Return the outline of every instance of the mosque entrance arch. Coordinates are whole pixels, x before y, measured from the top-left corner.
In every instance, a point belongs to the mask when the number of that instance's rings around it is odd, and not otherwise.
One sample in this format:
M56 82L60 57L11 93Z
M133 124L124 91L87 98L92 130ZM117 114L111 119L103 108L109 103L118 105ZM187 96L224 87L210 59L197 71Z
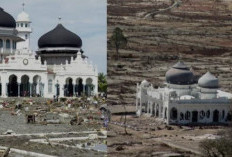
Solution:
M76 88L75 86L76 89L75 90L78 96L81 96L83 92L84 87L83 84L83 79L81 78L77 78L76 81Z
M30 88L29 77L27 75L23 75L21 78L20 92L22 97L26 97L30 96Z
M198 122L198 111L192 111L192 121L193 123Z
M18 96L18 87L17 76L16 75L12 75L9 77L8 92L8 96L10 97L14 97Z
M213 122L219 122L219 111L218 110L214 110L213 115Z
M92 82L93 82L92 78L87 78L86 83L86 88L85 86L86 90L86 95L89 96L90 96L93 90L94 90L94 86Z
M65 92L65 96L68 97L72 97L74 93L73 94L74 90L73 92L74 87L73 86L73 82L72 78L68 78L66 79Z

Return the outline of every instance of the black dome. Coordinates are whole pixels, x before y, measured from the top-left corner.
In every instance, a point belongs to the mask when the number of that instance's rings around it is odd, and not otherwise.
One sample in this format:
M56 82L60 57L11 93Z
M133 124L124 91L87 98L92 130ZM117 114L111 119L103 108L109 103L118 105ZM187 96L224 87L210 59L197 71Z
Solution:
M194 76L193 74L186 65L182 62L178 62L178 63L174 65L171 69L167 71L166 75L166 79L167 83L173 84L184 85L189 85L194 83Z
M74 33L73 33L65 28L62 24L58 24L54 29L40 37L38 44L39 48L57 47L67 47L80 48L82 45L82 41L80 37Z
M16 22L14 18L9 14L6 12L0 7L0 27L15 28L16 26Z

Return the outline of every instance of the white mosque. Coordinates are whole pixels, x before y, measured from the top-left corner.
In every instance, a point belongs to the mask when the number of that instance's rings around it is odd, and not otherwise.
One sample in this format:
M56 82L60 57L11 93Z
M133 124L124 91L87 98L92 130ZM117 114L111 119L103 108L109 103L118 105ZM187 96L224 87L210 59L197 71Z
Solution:
M53 96L66 97L74 97L82 95L97 95L98 91L98 72L96 67L89 63L81 48L82 46L82 41L80 37L68 30L61 24L59 24L52 30L40 37L38 44L38 50L34 53L30 48L30 34L32 33L31 22L28 14L24 11L17 16L17 21L0 7L0 97L41 97L52 98Z
M151 84L145 80L140 83L142 84L137 84L136 103L137 114L141 115L143 113L157 118L162 120L168 124L179 124L183 125L194 124L220 124L227 123L231 121L232 101L232 94L219 90L219 80L215 76L208 72L201 77L197 80L196 78L189 68L181 61L180 61L169 69L166 74L166 82L164 88L154 88L152 84Z

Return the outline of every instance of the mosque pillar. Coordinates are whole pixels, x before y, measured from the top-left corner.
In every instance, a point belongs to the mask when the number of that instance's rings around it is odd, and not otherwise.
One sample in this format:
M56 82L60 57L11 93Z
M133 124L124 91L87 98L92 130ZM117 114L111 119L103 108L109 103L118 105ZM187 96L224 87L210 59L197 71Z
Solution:
M44 97L46 93L47 96L48 90L44 89L47 88L46 84L44 82L42 85L42 96Z
M6 86L5 95L8 96L8 83L6 83Z
M29 91L30 89L29 93L31 94L29 94L31 98L32 94L32 83L29 82Z
M20 97L20 83L18 83L18 97Z
M167 115L166 113L167 117L167 124L169 124L170 118L170 111L168 107L167 110Z
M44 84L43 82L43 96L47 96L48 94L48 82L47 80Z
M5 97L6 95L6 85L5 87L3 80L2 83L2 97Z
M35 97L37 95L39 90L39 86L38 83L34 83L34 87L33 91L35 91Z
M152 102L150 110L152 116L153 114L153 104Z
M83 91L84 95L86 95L85 88L85 84L83 84Z
M65 89L64 85L60 85L60 87L63 87L59 89L61 90L60 93L60 97L64 97L64 87Z

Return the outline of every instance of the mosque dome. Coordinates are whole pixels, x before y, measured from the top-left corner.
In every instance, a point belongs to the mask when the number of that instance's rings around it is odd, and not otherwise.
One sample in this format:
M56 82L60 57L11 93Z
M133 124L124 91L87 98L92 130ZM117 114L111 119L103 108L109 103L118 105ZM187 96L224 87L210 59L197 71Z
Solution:
M6 12L0 7L0 27L15 28L16 27L16 23L14 18L9 14Z
M30 22L30 19L28 14L27 13L23 11L23 12L20 13L17 17L17 22Z
M42 36L40 38L38 42L39 49L40 48L54 48L66 47L77 48L81 48L82 44L82 41L80 37L74 33L66 29L62 24L58 24L55 28Z
M212 74L209 72L208 72L202 76L198 81L198 85L203 88L218 88L219 86L219 82L218 78L217 78Z
M172 68L167 71L166 74L166 82L172 84L183 85L187 85L194 84L194 76L193 74L187 66L181 61L178 62L178 63L173 66L172 67Z

